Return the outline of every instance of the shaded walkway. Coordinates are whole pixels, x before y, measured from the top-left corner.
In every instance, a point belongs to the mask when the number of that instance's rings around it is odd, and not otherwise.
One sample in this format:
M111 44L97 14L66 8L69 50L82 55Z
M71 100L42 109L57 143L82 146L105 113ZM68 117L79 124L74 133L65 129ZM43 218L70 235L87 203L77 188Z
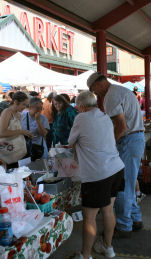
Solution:
M80 223L74 223L74 227L73 232L70 238L60 247L57 250L53 255L48 258L50 259L64 259L68 257L73 251L78 251L81 249L82 235L82 222L78 222ZM140 204L143 215L143 221L145 229L151 229L151 195L147 195L141 203L142 204ZM116 256L115 259L139 259L143 259L140 257L134 256L136 257L129 256L119 257L121 256ZM98 215L97 220L97 225L98 223L100 230L101 228L101 217L102 216ZM101 259L106 258L102 256L96 255L96 259ZM150 236L148 240L148 241L150 244L151 236ZM149 259L150 256L151 259L151 254L150 254L148 258ZM128 240L131 242L131 239Z

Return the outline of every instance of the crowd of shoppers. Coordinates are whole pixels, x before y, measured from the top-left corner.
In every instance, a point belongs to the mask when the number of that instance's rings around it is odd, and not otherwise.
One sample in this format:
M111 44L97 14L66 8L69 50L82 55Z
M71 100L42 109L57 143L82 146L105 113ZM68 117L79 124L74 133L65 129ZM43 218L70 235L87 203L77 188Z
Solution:
M0 137L2 142L9 142L9 146L11 150L7 150L4 147L1 151L0 158L6 162L8 168L18 167L18 160L25 158L29 156L34 160L37 158L48 159L48 152L52 145L54 146L58 143L64 145L68 144L68 139L71 128L73 124L74 118L77 114L77 111L70 104L70 97L66 94L57 95L56 92L50 92L45 100L41 100L38 96L38 93L34 91L27 92L27 93L19 91L15 92L9 93L5 99L6 106L3 105L4 101L2 101L2 110L0 120ZM39 149L43 148L39 154L36 154L35 148ZM20 145L19 138L25 143ZM22 150L19 149L22 145ZM14 157L13 159L13 153L15 153ZM18 141L18 144L15 143Z
M64 94L49 93L43 101L39 98L38 93L34 92L26 93L19 91L11 95L12 102L7 102L7 107L2 111L0 119L0 157L7 165L7 169L16 165L18 160L28 156L29 152L28 148L30 142L30 155L31 157L35 145L42 148L41 158L48 158L48 152L51 147L57 144L66 145L70 148L72 147L76 150L79 166L81 185L83 220L83 240L82 251L75 255L73 259L92 259L91 252L92 246L97 253L103 254L107 257L111 258L116 255L112 246L112 240L113 236L120 238L131 236L132 231L139 231L143 226L142 217L140 209L136 202L135 189L139 167L145 144L143 123L140 106L135 94L126 88L116 85L110 84L105 76L98 72L95 72L89 77L87 83L90 91L84 91L71 101L68 95ZM103 233L96 239L97 226L96 225L96 217L100 209L103 220ZM13 160L6 158L6 152L12 155L19 137L23 144L19 146L21 147ZM5 147L11 147L7 150Z

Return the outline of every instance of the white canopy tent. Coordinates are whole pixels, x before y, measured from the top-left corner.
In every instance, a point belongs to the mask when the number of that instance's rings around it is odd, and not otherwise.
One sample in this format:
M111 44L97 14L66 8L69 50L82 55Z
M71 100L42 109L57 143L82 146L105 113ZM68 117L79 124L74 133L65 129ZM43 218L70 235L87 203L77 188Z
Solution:
M87 81L88 77L95 72L92 70L88 70L90 71L87 71L81 74L76 77L76 88L79 90L88 90Z
M14 86L33 86L31 85L40 86L58 86L56 85L63 86L71 86L75 85L74 81L75 77L73 76L63 74L47 69L33 61L29 58L19 52L4 61L0 63L0 81L8 83Z
M123 84L109 78L108 77L108 81L112 84L114 84L119 85L124 87L124 85Z
M145 79L144 79L140 81L139 80L139 84L140 84L145 87ZM151 84L151 81L150 82Z
M3 82L11 84L13 86L21 86L19 87L28 86L33 86L38 87L42 86L45 87L52 86L54 90L58 90L60 92L64 91L65 92L72 91L76 95L78 90L88 90L87 83L88 76L89 77L95 71L91 70L87 71L77 76L73 76L60 73L50 70L38 64L34 61L22 54L22 53L18 52L9 58L4 61L0 63L0 81ZM116 84L123 85L113 80L108 78L109 79L107 80L113 84Z
M79 90L88 90L87 81L88 77L95 72L92 70L88 70L90 71L87 71L83 73L78 76L77 75L76 84L76 88ZM115 84L119 85L124 86L124 85L120 83L109 78L107 78L108 80L111 84Z

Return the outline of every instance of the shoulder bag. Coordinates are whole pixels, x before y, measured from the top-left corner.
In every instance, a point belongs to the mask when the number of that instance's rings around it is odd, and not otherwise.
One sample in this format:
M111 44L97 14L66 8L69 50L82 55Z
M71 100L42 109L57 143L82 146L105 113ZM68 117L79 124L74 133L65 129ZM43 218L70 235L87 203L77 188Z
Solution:
M42 136L42 141L41 145L32 143L32 140L30 138L26 138L27 149L27 153L29 157L30 156L32 161L36 161L34 160L39 159L43 156L44 152L43 139L43 138ZM29 123L29 116L27 112L27 130L30 130Z

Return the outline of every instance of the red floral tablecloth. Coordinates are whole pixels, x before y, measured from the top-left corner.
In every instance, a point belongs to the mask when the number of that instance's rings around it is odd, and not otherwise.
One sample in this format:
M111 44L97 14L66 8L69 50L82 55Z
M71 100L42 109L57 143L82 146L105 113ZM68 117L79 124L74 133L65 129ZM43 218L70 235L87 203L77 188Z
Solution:
M16 241L14 245L10 247L4 247L0 246L0 259L43 259L47 258L62 244L64 240L68 239L71 234L73 226L73 220L65 211L71 207L81 204L81 199L80 194L81 184L77 182L74 182L72 187L59 194L55 196L54 202L52 206L53 206L54 211L52 211L51 216L50 222L44 227L32 235L28 237L22 237Z
M73 207L81 204L81 183L79 182L73 182L73 186L63 192L55 196L54 202L52 206L57 209L60 210L65 211L71 207Z
M73 225L73 221L71 217L65 212L63 212L55 210L56 211L52 212L50 222L44 227L32 235L28 237L22 237L15 242L13 246L8 247L4 247L0 246L0 259L40 259L44 259L49 257L63 242L65 240L69 237L72 231Z

